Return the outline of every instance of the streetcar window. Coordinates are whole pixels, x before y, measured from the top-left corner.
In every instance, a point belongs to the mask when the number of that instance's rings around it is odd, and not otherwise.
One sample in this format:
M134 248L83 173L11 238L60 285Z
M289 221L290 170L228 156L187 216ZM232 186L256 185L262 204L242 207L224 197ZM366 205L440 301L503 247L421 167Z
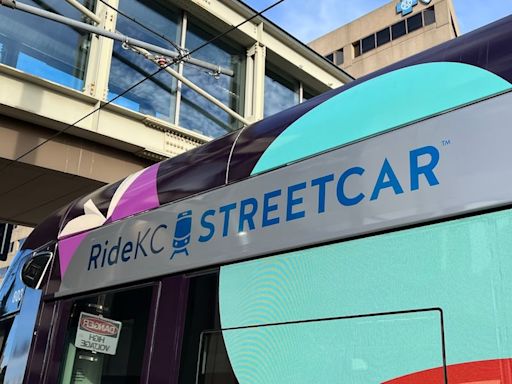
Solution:
M152 296L152 286L113 293L99 295L75 301L69 322L66 340L67 350L62 361L60 380L62 384L83 382L92 383L139 383L141 379L141 374L144 357L148 319Z
M231 368L220 329L220 321L218 299L218 272L214 272L203 275L191 277L189 281L189 292L183 342L179 384L234 384L238 383Z

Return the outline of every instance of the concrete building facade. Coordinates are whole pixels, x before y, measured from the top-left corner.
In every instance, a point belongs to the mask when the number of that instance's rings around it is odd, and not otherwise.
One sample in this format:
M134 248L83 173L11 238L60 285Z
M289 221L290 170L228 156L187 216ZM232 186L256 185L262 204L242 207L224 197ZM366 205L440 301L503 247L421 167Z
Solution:
M459 35L459 28L452 0L394 0L370 13L365 15L322 36L309 43L311 47L356 78L357 78L456 37Z

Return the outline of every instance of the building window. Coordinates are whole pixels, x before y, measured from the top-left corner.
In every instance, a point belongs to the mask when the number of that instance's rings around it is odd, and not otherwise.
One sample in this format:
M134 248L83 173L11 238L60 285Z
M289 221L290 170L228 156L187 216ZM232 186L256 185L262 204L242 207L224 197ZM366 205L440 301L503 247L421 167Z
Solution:
M361 41L358 41L353 43L354 53L354 57L357 57L361 55L360 42Z
M318 95L318 93L316 93L307 88L304 88L303 86L302 98L301 102L304 102Z
M164 71L161 72L145 81L121 97L115 100L114 103L141 113L151 115L173 123L175 118L175 110L177 83L176 79ZM114 97L159 69L155 64L134 52L124 49L121 43L115 41L109 80L109 100ZM150 4L146 2L128 0L130 1L121 1L119 7L122 12L128 15L136 15L141 23L152 26L152 28L174 42L179 41L180 31L180 20L178 14L154 2ZM118 15L116 29L120 32L134 38L160 46L170 50L174 50L173 46L167 41L159 37L120 15Z
M82 32L69 26L27 13L10 9L6 7L0 7L0 43L2 47L0 57L2 63L13 67L30 74L79 90L84 89L84 80L90 42L89 33ZM75 20L80 20L82 15L79 11L65 2L58 0L31 1L27 0L25 4L38 7ZM92 10L94 1L90 0L81 0L80 3Z
M241 46L236 45L228 40L218 39L195 52L192 57L215 64L233 71L235 76L230 76L222 74L215 74L208 70L192 65L185 65L183 74L188 79L219 100L225 105L241 114L242 104L243 75L245 51ZM211 137L219 137L230 131L241 128L241 123L201 96L184 85L182 90L181 105L179 116L179 125ZM189 18L186 40L186 47L191 51L204 44L217 34L213 31L208 31L203 22Z
M334 61L337 66L344 64L344 52L343 48L340 49L334 52Z
M422 28L422 15L421 13L417 13L407 19L407 32L410 33L414 31Z
M391 39L390 28L388 27L378 32L377 33L377 46L380 46L385 44L391 41Z
M375 40L375 36L374 34L365 38L361 40L362 52L363 54L369 51L374 49L376 47Z
M414 15L379 31L375 34L353 43L354 51L354 57L357 57L377 47L379 47L391 41L399 38L424 26L435 23L435 10L433 5L420 13Z
M241 127L240 123L215 105L184 85L178 90L178 81L167 72L162 71L150 79L141 84L119 99L115 103L130 109L162 119L210 137L218 137ZM169 40L178 44L184 41L187 49L191 51L214 37L218 33L209 30L200 22L187 15L183 15L181 11L171 9L156 2L149 2L141 0L125 0L120 3L120 9L130 16L136 15L143 24L149 25L160 34L166 36L167 40L158 37L121 16L118 17L117 28L121 33L175 51ZM225 75L186 63L182 66L171 67L180 72L188 79L230 108L242 114L242 93L244 78L245 49L225 39L219 39L194 53L193 57L233 71L234 76ZM109 86L111 99L140 80L159 69L154 63L130 51L123 50L121 44L115 43ZM182 26L187 18L186 31Z
M342 65L344 62L344 55L343 48L340 49L335 51L325 56L326 59L332 62L337 65Z
M391 26L392 34L392 39L394 40L406 34L406 27L405 20L403 20L399 22L394 24Z
M264 116L267 117L293 106L299 103L299 93L300 85L297 80L283 77L277 69L273 70L272 66L267 63L265 72L264 107Z
M434 6L428 8L423 11L423 16L424 24L425 26L430 25L436 22L435 15L435 11Z

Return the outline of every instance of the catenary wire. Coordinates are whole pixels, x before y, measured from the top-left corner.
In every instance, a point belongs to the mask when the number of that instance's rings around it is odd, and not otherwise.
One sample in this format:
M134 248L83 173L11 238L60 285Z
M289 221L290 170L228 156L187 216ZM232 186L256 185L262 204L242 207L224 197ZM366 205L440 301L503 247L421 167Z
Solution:
M152 33L170 44L179 52L183 50L180 46L170 39L165 36L165 35L158 32L145 25L145 24L139 21L135 18L126 14L126 13L111 5L105 0L98 0L112 10L122 16L131 21L135 23L149 32Z
M44 145L53 140L70 129L74 127L79 123L126 94L144 82L152 78L167 67L182 62L187 57L217 40L225 36L236 29L280 4L286 0L277 0L275 2L236 25L229 28L225 31L213 37L184 55L180 55L178 58L171 60L165 65L161 67L156 71L143 78L113 98L105 102L101 103L101 105L77 120L73 123L69 124L65 127L17 157L11 160L4 166L0 169L0 173L9 167L18 162L23 158Z

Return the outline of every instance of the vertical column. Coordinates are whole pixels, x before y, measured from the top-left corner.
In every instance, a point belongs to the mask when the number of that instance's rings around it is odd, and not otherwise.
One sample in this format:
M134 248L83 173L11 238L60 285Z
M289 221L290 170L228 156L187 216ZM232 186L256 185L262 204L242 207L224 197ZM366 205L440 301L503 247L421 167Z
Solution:
M265 73L266 47L257 42L247 50L247 67L245 107L245 116L251 121L257 121L263 118L264 114L264 89Z
M181 81L177 80L176 99L175 110L174 123L179 127L179 120L181 104L182 88L183 85ZM181 22L180 36L180 40L179 44L181 48L186 49L186 35L188 26L188 22L187 13L183 11ZM179 61L177 70L180 75L183 75L184 65L183 61Z
M101 100L106 100L108 95L108 85L114 40L94 35L92 37L87 68L84 91L89 95ZM97 1L96 6L96 14L101 18L102 22L98 27L101 27L108 31L115 31L117 17L117 13L101 2ZM119 5L119 0L108 0L108 4L117 9Z

